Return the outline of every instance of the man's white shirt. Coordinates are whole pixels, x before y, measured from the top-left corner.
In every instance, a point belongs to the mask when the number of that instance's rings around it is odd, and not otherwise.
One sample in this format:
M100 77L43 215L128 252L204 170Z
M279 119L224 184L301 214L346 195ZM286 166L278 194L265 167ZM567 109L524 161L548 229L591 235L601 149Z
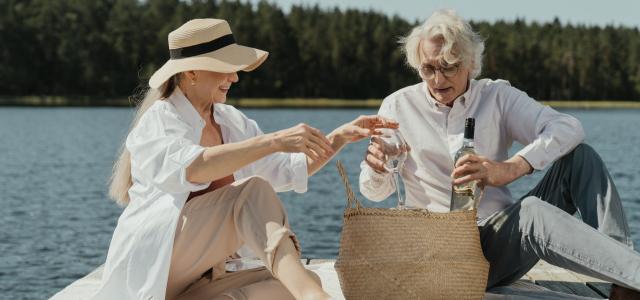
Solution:
M430 95L424 82L403 88L385 98L379 110L379 115L399 121L401 133L411 148L401 174L405 187L407 205L424 208L437 212L449 211L452 183L452 174L455 154L462 145L465 119L471 117L475 118L475 133L474 142L477 154L495 161L504 161L508 159L508 151L514 141L526 146L516 154L527 160L535 170L542 170L573 149L584 139L584 132L580 123L576 118L559 112L534 100L525 93L509 85L506 80L470 80L468 91L455 100L452 108L439 103ZM382 201L396 190L391 174L378 174L362 161L360 177L360 192L372 201ZM486 187L477 214L482 219L505 208L515 201L507 187Z

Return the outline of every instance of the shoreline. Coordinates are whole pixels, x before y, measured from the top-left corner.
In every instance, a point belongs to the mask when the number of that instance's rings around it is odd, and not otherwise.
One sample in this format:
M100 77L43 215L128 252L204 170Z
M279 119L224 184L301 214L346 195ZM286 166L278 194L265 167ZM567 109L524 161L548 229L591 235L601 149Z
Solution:
M358 109L378 109L382 101L381 99L339 99L317 98L231 98L226 103L234 106L244 108L298 108L302 109L315 108ZM0 96L0 107L131 107L135 106L126 97L122 98L101 98L79 97L45 96L20 96L14 97ZM640 109L640 100L632 101L606 100L542 100L541 103L548 105L554 108L571 109Z

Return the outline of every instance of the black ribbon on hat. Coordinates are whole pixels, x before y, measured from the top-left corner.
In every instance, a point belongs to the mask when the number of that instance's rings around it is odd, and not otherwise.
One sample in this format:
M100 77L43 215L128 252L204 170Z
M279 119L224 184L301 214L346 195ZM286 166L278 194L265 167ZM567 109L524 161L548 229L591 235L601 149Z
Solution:
M235 43L235 40L232 34L228 34L211 41L186 47L174 49L169 49L170 53L170 59L177 59L195 56L215 51L222 48Z

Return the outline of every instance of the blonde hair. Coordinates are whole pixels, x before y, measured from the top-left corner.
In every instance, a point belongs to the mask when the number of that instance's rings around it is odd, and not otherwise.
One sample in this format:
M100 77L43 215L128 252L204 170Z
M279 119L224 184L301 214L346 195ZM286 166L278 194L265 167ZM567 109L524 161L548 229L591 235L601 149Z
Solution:
M443 39L443 44L439 53L448 64L453 64L461 62L462 66L470 69L470 77L474 78L480 75L482 67L482 57L484 49L484 41L477 33L473 31L469 23L465 21L453 10L445 9L447 10L437 10L422 24L414 27L408 36L402 38L400 42L404 45L403 49L406 56L406 60L409 65L419 72L421 65L419 53L422 40L439 39Z
M133 183L131 172L131 154L126 148L126 138L120 149L120 154L112 169L112 175L110 179L109 196L121 206L125 206L129 203L130 199L128 192ZM144 113L157 101L161 101L169 97L174 91L180 80L180 74L174 75L161 86L161 90L150 88L142 92L144 96L137 106L137 111L130 127L129 132L135 127Z

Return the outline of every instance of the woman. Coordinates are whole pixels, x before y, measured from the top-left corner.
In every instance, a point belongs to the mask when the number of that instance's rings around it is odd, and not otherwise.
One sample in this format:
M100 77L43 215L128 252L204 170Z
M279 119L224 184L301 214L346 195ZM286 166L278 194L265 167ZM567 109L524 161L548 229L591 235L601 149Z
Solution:
M301 266L298 244L287 222L287 217L275 191L294 190L301 193L306 190L307 178L319 169L346 144L374 134L379 127L397 127L397 123L375 116L364 116L341 126L325 137L319 130L304 124L269 134L262 134L256 123L231 106L224 105L227 93L232 84L238 81L237 70L252 71L267 58L268 52L235 44L227 21L212 19L196 19L188 22L169 34L170 60L155 73L149 81L150 89L139 110L114 171L110 195L126 206L115 230L105 265L102 287L94 299L290 299L325 299L329 296L322 290L318 280ZM267 268L225 273L225 261L236 253L243 244L262 259Z

